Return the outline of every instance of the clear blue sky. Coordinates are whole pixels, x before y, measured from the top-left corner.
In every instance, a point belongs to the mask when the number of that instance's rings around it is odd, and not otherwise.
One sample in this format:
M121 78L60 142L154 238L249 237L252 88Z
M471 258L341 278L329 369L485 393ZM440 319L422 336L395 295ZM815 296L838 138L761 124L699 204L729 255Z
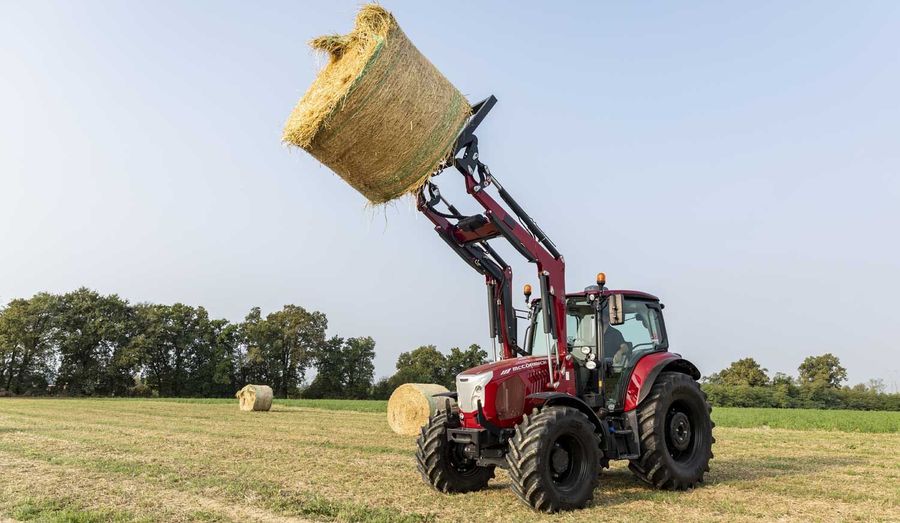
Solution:
M481 131L482 157L557 243L567 259L569 289L581 289L602 269L612 287L645 289L662 297L672 346L710 373L741 357L753 356L771 371L795 372L804 356L833 351L848 368L851 383L879 376L894 391L900 378L900 244L900 4L893 2L787 2L461 3L457 5L385 0L413 41L473 102L493 93L501 100ZM290 302L328 313L331 334L373 336L377 343L376 373L388 375L399 352L432 342L443 349L477 342L487 346L483 281L451 253L407 200L373 212L361 196L302 151L285 149L279 142L282 124L322 63L305 45L312 36L350 30L358 2L128 1L0 1L0 302L42 291L63 292L83 285L139 301L204 305L216 316L240 321L252 305L270 311ZM535 281L531 265L518 263L516 285Z

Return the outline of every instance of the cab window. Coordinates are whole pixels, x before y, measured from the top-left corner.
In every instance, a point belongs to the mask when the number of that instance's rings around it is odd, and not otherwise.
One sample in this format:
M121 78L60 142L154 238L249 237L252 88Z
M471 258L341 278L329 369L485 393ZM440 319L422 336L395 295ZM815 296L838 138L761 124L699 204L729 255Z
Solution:
M612 355L612 366L614 372L619 372L631 366L644 354L664 348L664 337L660 320L660 313L654 305L642 300L624 300L624 324L607 327L616 330L620 336L610 332L604 334L604 345L609 338L614 341L604 348L608 355Z

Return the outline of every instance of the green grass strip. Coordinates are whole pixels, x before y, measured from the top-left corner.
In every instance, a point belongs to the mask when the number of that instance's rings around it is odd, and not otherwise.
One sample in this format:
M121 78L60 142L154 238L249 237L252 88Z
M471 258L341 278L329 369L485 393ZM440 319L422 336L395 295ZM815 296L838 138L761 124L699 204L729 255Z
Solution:
M869 433L900 433L900 412L885 411L829 410L804 409L747 408L715 407L712 416L718 427L751 428L759 428L763 427L796 430L818 430ZM387 401L379 400L299 399L276 399L274 405L280 406L343 411L348 411L372 413L387 413ZM209 404L237 404L236 399L224 398L159 398L149 399L127 398L90 398L90 401L106 402L163 402ZM54 401L59 399L13 399L4 401ZM63 401L84 401L86 398L80 398ZM31 413L35 417L42 417L41 413ZM0 432L7 429L0 427Z
M19 503L10 510L8 515L20 521L36 521L50 523L62 522L71 523L87 523L126 522L139 521L134 516L127 512L118 510L103 510L85 509L76 502L70 499L42 498L28 498Z
M754 408L731 408L719 407L713 409L712 416L718 427L753 428L767 427L771 428L801 430L819 430L870 433L900 433L900 412L880 411L798 409Z

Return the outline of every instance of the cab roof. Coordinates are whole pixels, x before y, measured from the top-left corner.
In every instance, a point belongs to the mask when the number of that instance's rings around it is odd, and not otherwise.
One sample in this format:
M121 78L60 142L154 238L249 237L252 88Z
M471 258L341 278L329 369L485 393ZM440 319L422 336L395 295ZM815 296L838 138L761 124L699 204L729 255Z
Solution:
M602 292L604 296L616 295L620 294L628 297L654 301L659 301L659 298L651 294L640 291L633 290L613 289L606 289ZM587 295L586 291L567 293L567 298L580 297Z

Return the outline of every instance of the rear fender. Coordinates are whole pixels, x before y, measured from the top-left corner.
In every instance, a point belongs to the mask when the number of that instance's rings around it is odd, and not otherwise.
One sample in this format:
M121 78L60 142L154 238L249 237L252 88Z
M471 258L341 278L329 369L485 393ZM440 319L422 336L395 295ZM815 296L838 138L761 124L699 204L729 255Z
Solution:
M636 409L649 393L656 379L661 372L667 371L685 373L697 381L701 375L698 369L690 362L677 354L668 352L657 352L644 355L633 368L625 394L624 411L628 412Z

